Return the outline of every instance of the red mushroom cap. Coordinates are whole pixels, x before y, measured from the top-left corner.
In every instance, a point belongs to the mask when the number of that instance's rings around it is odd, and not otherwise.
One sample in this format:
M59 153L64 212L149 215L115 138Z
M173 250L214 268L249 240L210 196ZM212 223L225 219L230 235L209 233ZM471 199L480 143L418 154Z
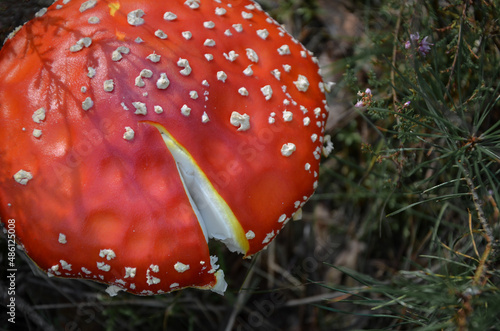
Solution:
M192 0L183 1L109 0L58 0L45 13L28 23L6 42L0 53L0 211L4 219L15 219L18 240L35 263L50 275L91 279L110 284L109 294L122 290L144 295L161 293L185 287L211 288L218 292L226 290L222 270L217 271L216 258L209 255L207 240L213 238L223 241L230 250L251 256L269 244L288 220L306 203L316 187L326 113L322 82L316 62L309 52L252 1Z

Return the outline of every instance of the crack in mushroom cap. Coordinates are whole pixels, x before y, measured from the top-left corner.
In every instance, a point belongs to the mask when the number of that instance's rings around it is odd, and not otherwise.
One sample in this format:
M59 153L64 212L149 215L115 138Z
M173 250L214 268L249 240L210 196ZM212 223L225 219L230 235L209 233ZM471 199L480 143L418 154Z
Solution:
M46 12L24 26L0 50L0 206L1 219L15 218L18 238L33 261L50 275L91 279L109 284L110 294L122 290L141 295L157 294L186 287L210 288L222 293L225 288L222 270L218 270L208 250L207 240L214 238L223 241L232 249L249 257L268 245L284 225L313 193L316 186L323 132L327 114L318 67L311 55L253 2L244 0L233 3L226 1L107 1L58 0ZM174 267L179 261L190 267L179 274ZM103 250L114 252L112 260L99 255ZM293 153L281 152L284 145L293 147ZM169 147L169 141L175 142L174 152ZM151 266L158 266L158 274Z

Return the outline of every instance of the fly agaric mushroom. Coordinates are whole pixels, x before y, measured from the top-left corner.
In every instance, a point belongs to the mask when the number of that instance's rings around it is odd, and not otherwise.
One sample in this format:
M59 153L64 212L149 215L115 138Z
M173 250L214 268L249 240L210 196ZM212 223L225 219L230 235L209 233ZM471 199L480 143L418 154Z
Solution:
M289 219L305 204L316 188L323 133L327 115L321 79L316 62L309 52L251 0L209 0L165 1L129 0L58 0L43 14L28 23L7 39L0 53L0 210L3 220L15 218L17 238L33 261L50 276L85 278L109 284L108 293L115 294L118 289L141 295L159 294L186 287L211 289L222 294L226 288L222 270L217 270L217 258L210 255L207 243L210 238L222 241L230 250L250 257L270 243Z

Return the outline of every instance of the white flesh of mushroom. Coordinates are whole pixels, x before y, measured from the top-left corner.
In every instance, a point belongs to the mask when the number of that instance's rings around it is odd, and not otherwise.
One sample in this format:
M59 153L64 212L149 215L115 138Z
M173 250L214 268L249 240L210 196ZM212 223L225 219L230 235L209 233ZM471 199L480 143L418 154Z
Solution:
M166 145L175 160L184 188L197 218L203 231L206 241L213 238L220 241L225 244L230 251L245 254L248 250L249 244L244 231L231 210L224 200L217 192L208 179L195 162L190 153L172 137L169 132L159 125L152 124L159 130Z

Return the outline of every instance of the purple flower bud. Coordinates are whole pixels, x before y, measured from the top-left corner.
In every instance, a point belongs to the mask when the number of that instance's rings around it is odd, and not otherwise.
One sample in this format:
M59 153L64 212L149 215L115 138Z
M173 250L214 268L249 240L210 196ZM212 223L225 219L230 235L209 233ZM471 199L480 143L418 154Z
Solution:
M361 100L360 100L353 106L359 108L364 106L365 105L363 101Z
M419 51L421 55L425 56L430 52L431 48L430 46L435 45L427 41L428 36L426 36L419 44L419 46L418 51Z
M405 49L410 49L413 44L416 47L418 52L423 56L425 56L430 52L431 48L434 44L428 42L428 36L424 37L421 41L419 41L420 37L418 32L414 34L410 34L410 40L406 41L405 44Z
M420 39L419 32L415 33L417 34L410 34L410 39L413 43L417 44L418 40Z

